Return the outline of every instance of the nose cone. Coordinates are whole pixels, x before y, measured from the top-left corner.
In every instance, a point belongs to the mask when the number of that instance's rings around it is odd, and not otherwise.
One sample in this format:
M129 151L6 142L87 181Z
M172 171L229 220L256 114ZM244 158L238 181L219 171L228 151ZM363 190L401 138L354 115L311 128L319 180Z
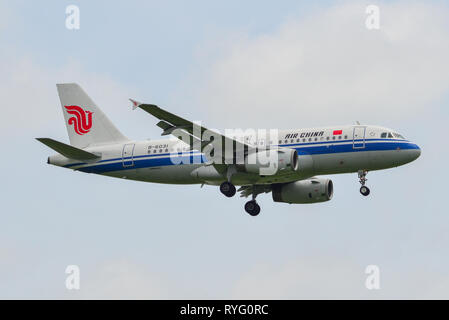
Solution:
M412 159L413 157L412 161L413 161L420 157L421 153L421 150L419 146L415 144L414 143L414 148L412 152Z
M399 146L395 158L397 165L403 165L411 162L415 160L420 157L421 153L421 150L418 145L411 143L407 143L407 145L401 148Z

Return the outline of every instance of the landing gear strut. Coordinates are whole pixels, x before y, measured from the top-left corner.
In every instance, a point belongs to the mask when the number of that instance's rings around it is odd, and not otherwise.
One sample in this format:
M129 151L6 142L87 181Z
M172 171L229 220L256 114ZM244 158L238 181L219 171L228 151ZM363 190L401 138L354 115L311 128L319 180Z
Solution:
M232 197L235 195L236 191L236 190L235 186L231 183L227 181L225 182L223 182L220 186L220 191L227 197Z
M359 181L361 185L360 192L363 196L368 196L370 193L370 189L366 186L365 185L367 180L366 176L368 172L369 171L363 170L359 170L358 173Z

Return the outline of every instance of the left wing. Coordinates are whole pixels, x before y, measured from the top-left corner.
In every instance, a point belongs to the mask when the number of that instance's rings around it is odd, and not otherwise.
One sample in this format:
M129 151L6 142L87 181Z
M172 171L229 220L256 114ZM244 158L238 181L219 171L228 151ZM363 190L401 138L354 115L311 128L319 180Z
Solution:
M133 109L140 108L161 120L156 124L163 130L162 135L172 134L182 141L189 143L191 150L195 149L202 152L209 144L222 147L222 151L220 156L223 164L230 163L236 163L230 161L235 160L236 150L242 150L245 157L250 153L257 151L257 148L245 143L230 138L180 117L161 108L153 104L144 104L131 99L130 100L133 104ZM232 147L231 152L226 152L225 148L229 148ZM189 139L185 139L187 134ZM218 138L218 142L214 140Z

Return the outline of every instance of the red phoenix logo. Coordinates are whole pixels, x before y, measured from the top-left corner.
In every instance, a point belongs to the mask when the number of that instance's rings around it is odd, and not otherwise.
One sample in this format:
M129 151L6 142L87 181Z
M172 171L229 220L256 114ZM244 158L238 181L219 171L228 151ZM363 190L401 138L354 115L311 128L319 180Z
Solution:
M93 112L89 111L86 111L82 108L78 106L65 106L66 110L70 114L75 116L68 119L68 123L69 125L73 125L74 127L75 132L79 135L83 135L89 132L92 126L92 116Z

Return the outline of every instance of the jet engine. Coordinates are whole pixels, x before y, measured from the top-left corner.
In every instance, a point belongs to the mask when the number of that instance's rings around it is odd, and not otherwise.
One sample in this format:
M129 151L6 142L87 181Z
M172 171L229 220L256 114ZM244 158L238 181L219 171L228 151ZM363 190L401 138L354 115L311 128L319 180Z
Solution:
M262 175L273 175L283 173L290 173L297 172L299 168L298 155L296 150L292 149L269 149L249 154L246 158L244 165L246 172L252 173L256 173Z
M283 184L275 184L272 188L272 194L274 202L279 202L300 204L311 203L324 202L332 199L333 193L333 185L332 180L328 179L314 178L309 179Z

